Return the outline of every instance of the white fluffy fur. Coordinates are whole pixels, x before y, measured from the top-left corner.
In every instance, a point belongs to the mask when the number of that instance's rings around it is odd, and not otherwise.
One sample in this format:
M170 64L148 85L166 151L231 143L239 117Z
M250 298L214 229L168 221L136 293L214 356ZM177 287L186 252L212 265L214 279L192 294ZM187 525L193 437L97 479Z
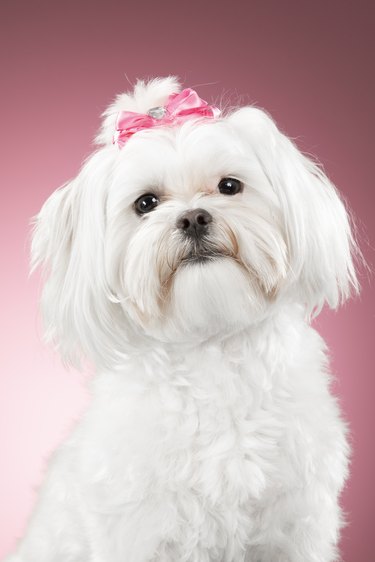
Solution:
M43 263L46 277L42 300L47 339L56 343L65 361L77 362L86 357L97 366L91 407L68 441L55 453L27 532L10 562L331 562L338 559L337 545L342 518L337 500L348 472L348 448L345 425L330 391L324 342L308 323L310 315L318 312L326 301L333 308L358 288L352 258L355 248L345 207L323 171L282 134L264 111L246 106L214 120L191 120L178 127L150 129L133 136L122 150L111 144L117 110L146 111L165 102L169 94L180 89L175 77L137 83L133 94L120 95L105 113L104 125L97 139L101 146L86 162L77 178L51 196L38 216L32 247L33 267ZM200 207L213 215L208 245L223 256L208 263L185 263L191 247L175 226L181 212ZM160 195L162 204L142 218L134 213L133 202L147 191ZM234 196L221 195L216 188L220 179L229 176L242 180L245 191Z

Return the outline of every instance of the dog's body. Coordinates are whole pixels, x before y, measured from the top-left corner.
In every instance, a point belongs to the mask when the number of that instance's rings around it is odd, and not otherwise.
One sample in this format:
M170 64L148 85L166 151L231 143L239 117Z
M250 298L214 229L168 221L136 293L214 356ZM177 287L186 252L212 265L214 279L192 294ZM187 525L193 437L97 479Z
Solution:
M297 151L263 112L249 107L221 120L198 120L135 134L121 150L109 144L114 127L112 115L122 107L141 110L165 104L167 96L179 88L173 78L138 85L134 98L121 98L109 111L100 139L106 145L86 165L77 180L51 198L40 215L33 247L35 261L50 264L44 299L47 328L66 358L82 353L97 364L99 373L92 382L92 406L67 443L55 454L28 532L10 562L331 562L337 559L337 543L342 520L337 499L347 476L348 450L345 425L330 391L324 344L305 319L307 314L327 300L333 307L357 285L351 257L354 246L345 209L323 173ZM252 133L246 123L253 118Z

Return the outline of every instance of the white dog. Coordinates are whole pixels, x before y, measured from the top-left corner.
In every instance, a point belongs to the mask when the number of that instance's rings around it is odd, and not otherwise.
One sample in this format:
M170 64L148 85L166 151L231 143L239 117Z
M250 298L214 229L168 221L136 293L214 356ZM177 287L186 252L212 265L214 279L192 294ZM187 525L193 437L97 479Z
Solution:
M352 259L356 249L344 204L319 166L301 154L264 111L251 106L221 113L170 77L137 83L133 93L121 95L107 111L98 140L100 148L87 160L77 178L50 197L38 216L32 247L33 265L44 264L46 277L42 302L48 339L56 343L65 361L77 362L86 357L96 366L91 407L66 444L54 455L27 532L10 562L329 562L338 560L337 543L342 522L338 498L348 473L348 443L337 403L331 395L325 344L308 322L327 303L334 308L358 288Z

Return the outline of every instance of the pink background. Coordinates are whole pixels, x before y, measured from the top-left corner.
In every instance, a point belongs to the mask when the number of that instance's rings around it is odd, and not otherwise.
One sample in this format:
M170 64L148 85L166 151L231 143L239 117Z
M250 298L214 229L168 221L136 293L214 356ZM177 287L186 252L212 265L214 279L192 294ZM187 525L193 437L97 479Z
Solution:
M371 2L316 1L170 2L156 1L58 2L2 0L0 22L2 68L1 109L1 242L0 339L1 343L0 398L0 559L13 548L17 536L21 534L35 498L33 488L41 479L45 459L87 404L83 375L64 371L57 357L41 343L41 331L37 316L38 274L28 279L29 221L52 191L76 173L82 160L92 149L91 140L99 124L99 115L115 94L128 87L125 72L130 79L178 74L186 86L196 87L202 97L214 102L223 92L234 101L255 102L267 109L302 149L317 156L349 202L358 220L364 254L373 263L369 240L374 239L373 153L374 149L374 86L373 63L375 46ZM335 390L351 425L354 454L351 479L342 498L350 523L343 533L342 546L345 562L372 562L373 556L374 451L373 446L374 417L373 342L374 299L367 274L362 275L363 295L336 313L324 311L317 324L331 347L333 372L338 374Z

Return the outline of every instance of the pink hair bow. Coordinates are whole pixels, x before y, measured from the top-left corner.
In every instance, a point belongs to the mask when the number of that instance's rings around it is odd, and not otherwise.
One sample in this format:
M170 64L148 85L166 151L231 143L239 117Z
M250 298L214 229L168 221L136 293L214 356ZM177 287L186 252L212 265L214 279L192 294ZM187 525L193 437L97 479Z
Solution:
M214 118L220 116L220 111L216 106L211 106L205 101L200 98L194 90L188 88L179 93L172 93L168 98L166 105L152 108L145 114L128 111L123 111L119 112L116 123L116 131L114 136L113 143L122 147L130 137L138 131L164 125L170 125L179 124L191 118L198 117L203 117Z

